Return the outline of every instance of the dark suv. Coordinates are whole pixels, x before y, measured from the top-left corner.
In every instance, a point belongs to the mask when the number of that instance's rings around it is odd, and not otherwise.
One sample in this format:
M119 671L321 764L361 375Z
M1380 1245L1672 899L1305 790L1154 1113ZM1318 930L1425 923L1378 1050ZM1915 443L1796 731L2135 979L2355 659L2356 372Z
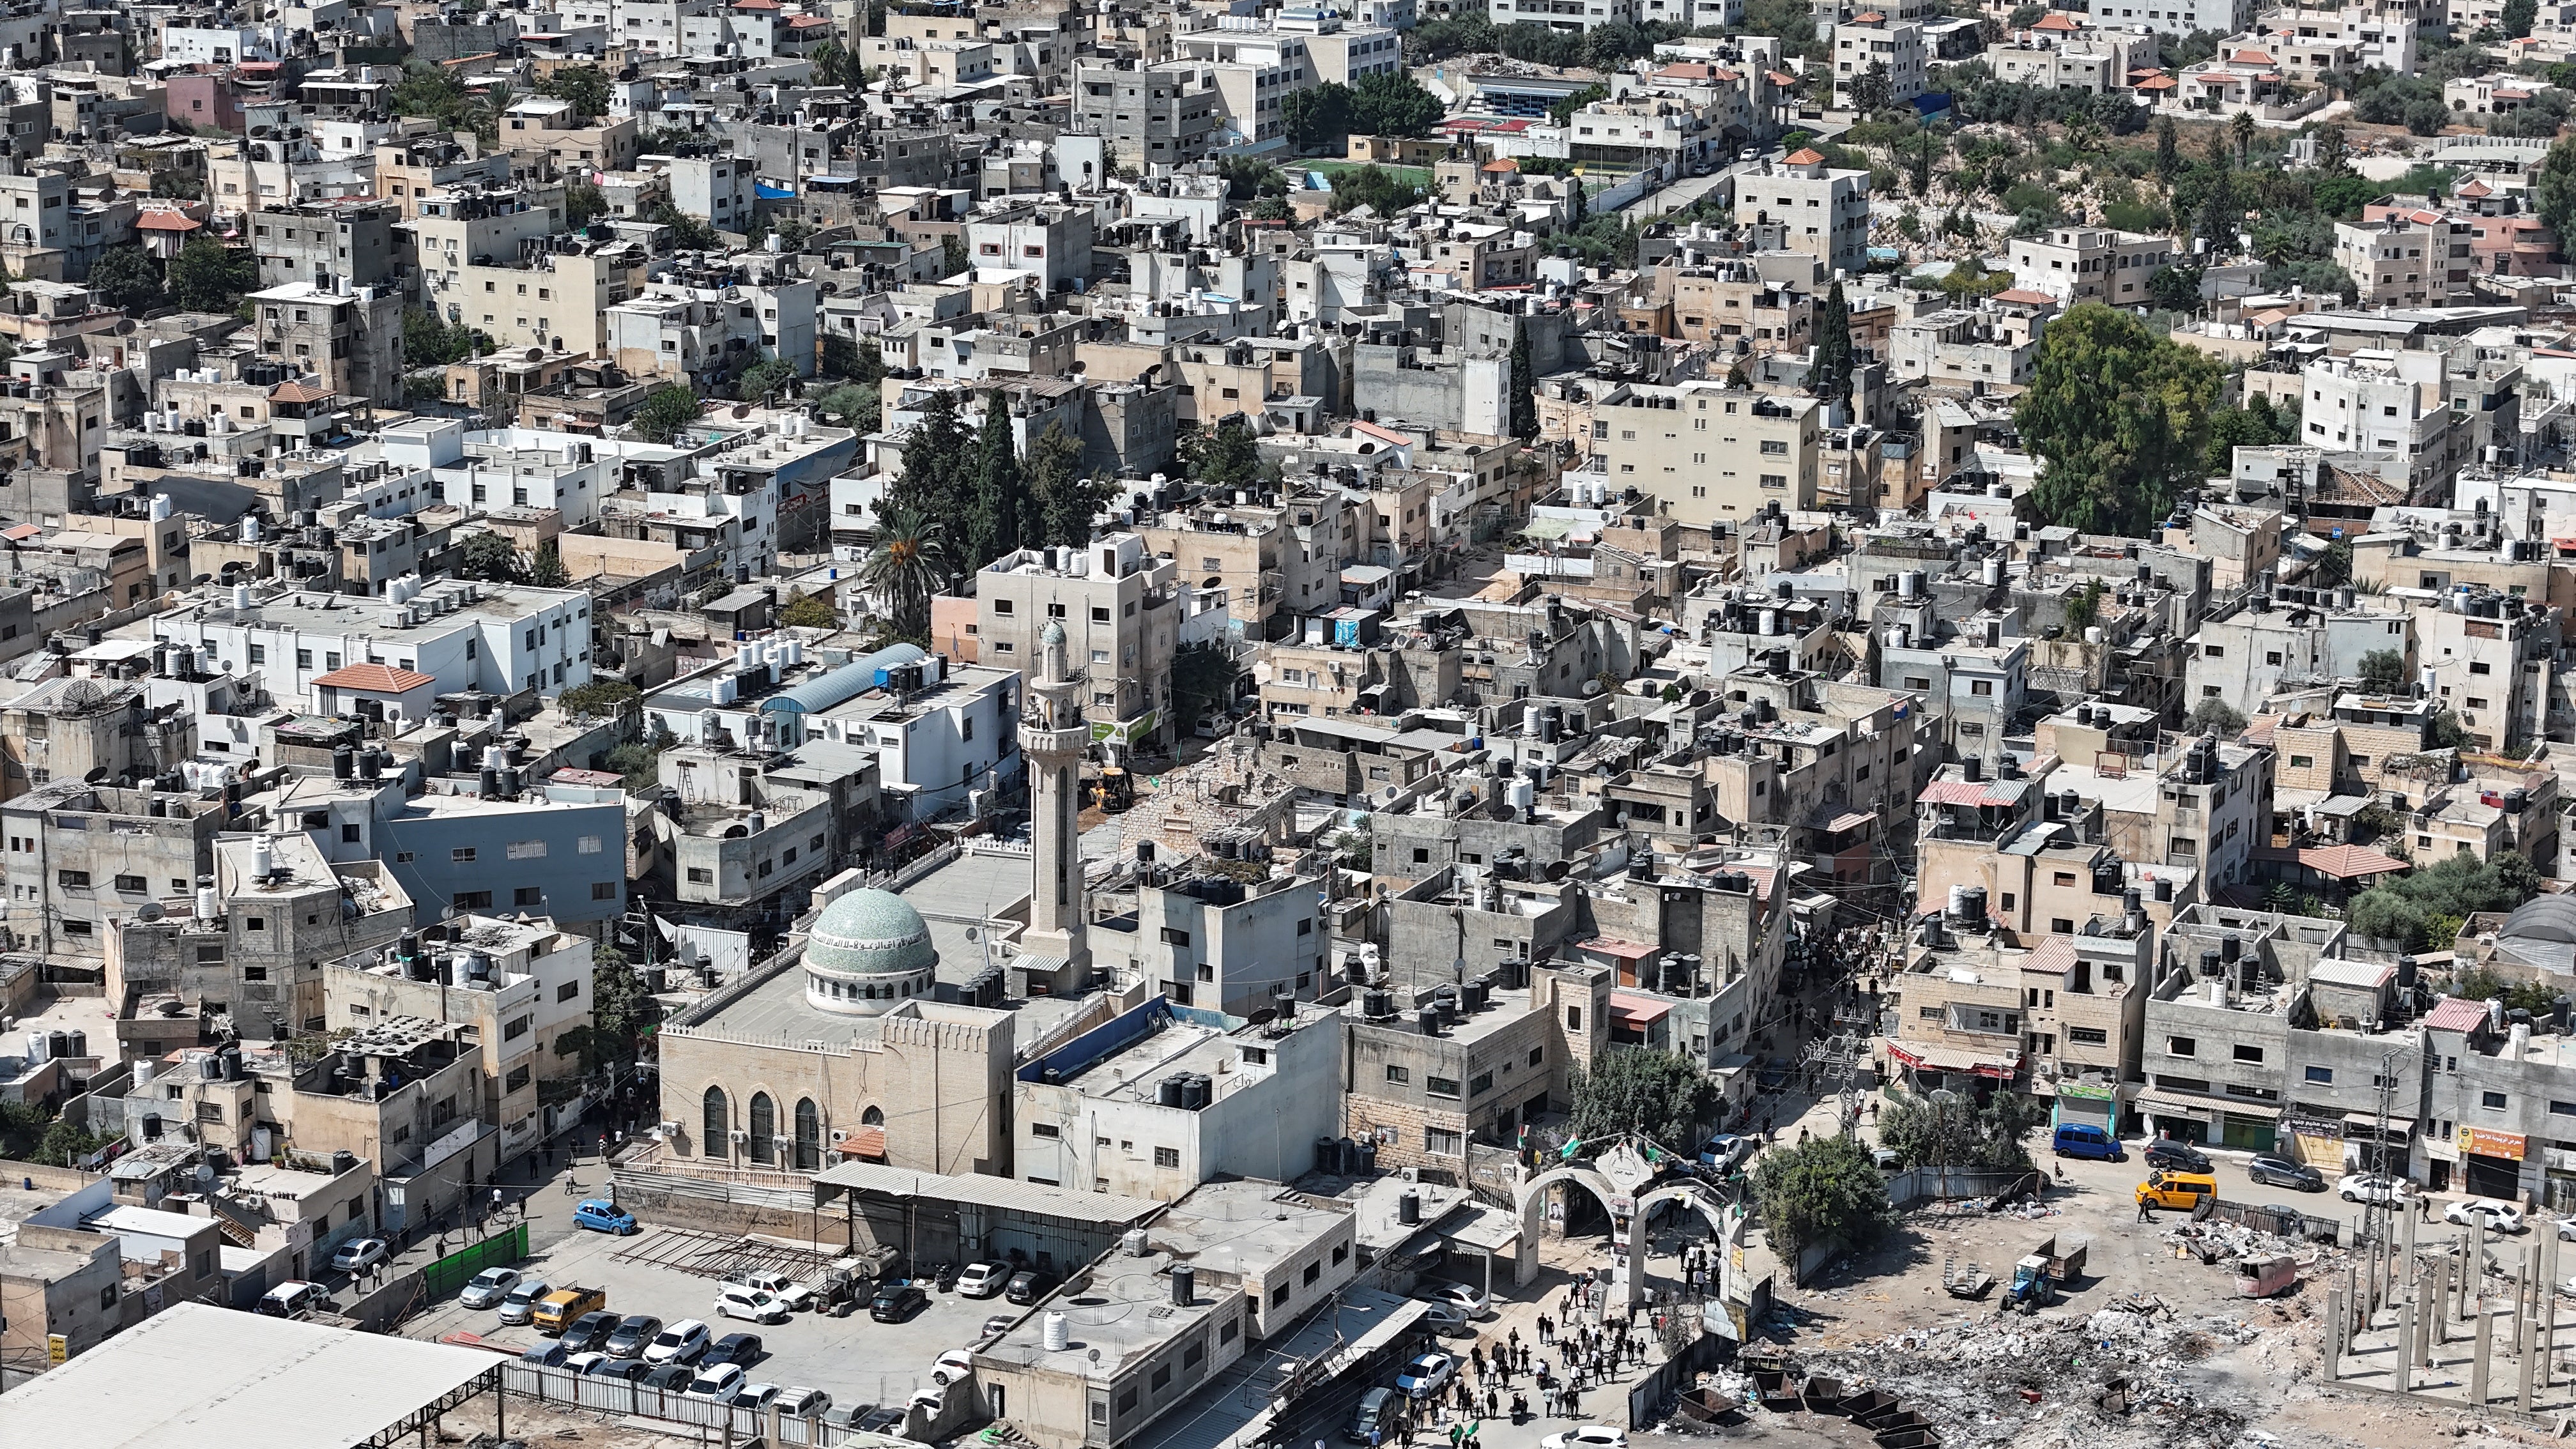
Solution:
M1009 1303L1025 1306L1034 1304L1058 1285L1053 1276L1037 1270L1025 1270L1014 1275L1007 1284L1004 1296Z
M621 1315L605 1310L595 1310L582 1316L567 1327L560 1340L566 1353L603 1352L608 1339L621 1324Z
M2199 1174L2208 1174L2212 1169L2211 1159L2190 1144L2175 1139L2159 1137L2145 1148L2144 1156L2148 1166Z

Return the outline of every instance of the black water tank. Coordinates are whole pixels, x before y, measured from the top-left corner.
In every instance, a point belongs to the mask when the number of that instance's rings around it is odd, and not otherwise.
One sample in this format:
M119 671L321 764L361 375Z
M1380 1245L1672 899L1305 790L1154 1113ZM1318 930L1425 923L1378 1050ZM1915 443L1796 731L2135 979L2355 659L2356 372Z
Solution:
M1352 1171L1360 1156L1360 1146L1351 1137L1345 1136L1338 1139L1336 1145L1337 1159L1342 1165L1345 1173Z
M1316 1171L1333 1175L1347 1175L1346 1170L1339 1157L1337 1140L1331 1137L1321 1137L1316 1140L1314 1166Z
M1175 1306L1188 1307L1194 1304L1195 1271L1193 1267L1187 1264L1174 1265L1171 1275L1172 1287L1172 1300Z
M2200 974L2204 977L2217 977L2220 973L2221 954L2215 947L2200 951Z
M1157 1083L1156 1096L1156 1105L1164 1107L1180 1107L1182 1100L1181 1076L1177 1074L1166 1076Z
M1363 995L1363 1011L1365 1016L1372 1018L1382 1018L1393 1014L1391 994L1383 990L1368 990Z
M1358 1146L1359 1160L1354 1170L1355 1174L1364 1176L1373 1175L1377 1169L1377 1145L1373 1137L1360 1140ZM2560 1001L2562 1021L2564 1017L2567 999L2562 997Z
M345 1174L354 1170L358 1165L358 1157L354 1152L347 1150L338 1150L333 1153L331 1161L332 1172L335 1176Z
M1436 1036L1440 1030L1441 1014L1435 1006L1425 1006L1416 1011L1416 1026L1421 1035Z
M1181 1080L1182 1099L1180 1104L1184 1110L1197 1111L1209 1106L1212 1097L1212 1078L1204 1074L1185 1074Z
M1407 1226L1419 1225L1421 1218L1421 1205L1419 1192L1409 1189L1401 1193L1399 1200L1399 1224Z

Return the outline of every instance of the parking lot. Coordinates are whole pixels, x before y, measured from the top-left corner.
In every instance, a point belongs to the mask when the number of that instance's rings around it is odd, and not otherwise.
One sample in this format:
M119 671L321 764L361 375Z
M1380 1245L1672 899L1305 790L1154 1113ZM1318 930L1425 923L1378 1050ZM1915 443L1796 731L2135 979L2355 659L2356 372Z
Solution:
M929 1386L930 1365L943 1352L972 1345L984 1320L995 1313L1028 1313L999 1297L981 1301L931 1289L929 1306L905 1324L883 1324L870 1320L862 1303L843 1318L803 1311L784 1322L764 1325L716 1318L713 1309L717 1281L677 1268L618 1258L630 1250L650 1250L658 1229L648 1220L636 1236L621 1238L581 1231L550 1244L540 1243L520 1270L560 1285L602 1286L611 1312L657 1316L667 1324L690 1317L705 1320L714 1336L747 1331L761 1336L766 1356L747 1371L751 1381L822 1388L839 1404L863 1402L903 1404L917 1389ZM472 1332L495 1345L522 1347L546 1341L529 1326L500 1327L496 1311L463 1309L452 1296L403 1324L405 1335L430 1340L461 1331Z

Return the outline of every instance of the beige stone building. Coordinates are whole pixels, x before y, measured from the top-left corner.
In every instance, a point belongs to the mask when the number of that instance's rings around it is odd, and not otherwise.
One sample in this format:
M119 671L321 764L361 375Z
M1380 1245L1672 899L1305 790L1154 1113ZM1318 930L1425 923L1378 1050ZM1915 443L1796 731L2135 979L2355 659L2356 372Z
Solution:
M1638 384L1618 388L1596 400L1590 446L1592 470L1606 475L1613 488L1634 487L1658 499L1659 512L1688 526L1746 522L1774 502L1796 511L1815 507L1820 453L1820 405L1812 399L1775 397L1707 380L1668 386Z
M671 1162L725 1170L809 1174L844 1161L864 1160L931 1173L1010 1173L1009 1097L1016 1058L1016 1019L1010 1012L940 1002L934 993L938 954L919 911L886 892L857 889L825 906L807 941L683 1013L659 1032L665 1154Z

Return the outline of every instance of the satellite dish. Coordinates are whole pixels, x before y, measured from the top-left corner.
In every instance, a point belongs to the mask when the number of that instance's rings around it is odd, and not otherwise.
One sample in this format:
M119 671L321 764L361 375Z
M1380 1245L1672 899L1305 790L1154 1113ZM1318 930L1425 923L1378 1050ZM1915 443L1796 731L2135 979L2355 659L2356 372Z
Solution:
M137 919L147 923L161 921L165 914L164 909L158 902L146 902L137 910Z

